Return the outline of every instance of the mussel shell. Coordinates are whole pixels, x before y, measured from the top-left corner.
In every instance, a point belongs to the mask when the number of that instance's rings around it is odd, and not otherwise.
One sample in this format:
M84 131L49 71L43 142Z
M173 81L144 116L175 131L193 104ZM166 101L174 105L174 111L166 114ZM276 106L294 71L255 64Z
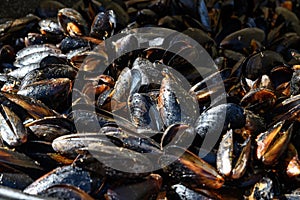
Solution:
M38 170L42 170L42 169L39 165L39 163L27 156L23 153L20 153L14 150L9 149L1 147L0 150L0 159L1 163L4 163L9 165L18 167L20 168ZM33 175L32 173L31 175Z
M90 35L97 38L101 39L105 39L109 37L114 34L114 30L116 27L116 18L115 14L113 10L108 10L104 13L100 13L96 15L94 20L92 24L91 31Z
M220 134L222 132L226 130L227 130L229 123L231 128L235 129L236 128L240 128L244 126L246 121L243 108L237 105L232 103L227 103L229 104L224 104L218 105L207 110L202 113L201 114L197 120L195 124L197 134L198 134L203 138L208 134L210 134L215 135L217 130L218 130ZM225 122L223 123L220 122Z
M59 25L56 21L49 19L44 19L46 20L42 20L39 22L39 26L42 28L40 30L42 34L48 34L61 35L62 33L62 31Z
M31 194L43 194L44 191L53 186L59 184L67 184L72 185L79 188L88 193L90 193L93 189L92 187L93 179L90 173L78 167L70 165L71 166L66 166L57 168L45 175L41 177L27 187L25 188L24 193Z
M104 195L108 198L114 199L115 198L121 198L125 196L129 198L130 199L148 199L152 197L152 195L156 195L157 192L161 189L162 183L162 177L158 174L150 174L149 176L135 183L127 183L125 186L125 183L117 187L110 189L108 189L107 193Z
M62 184L60 185L55 185L50 187L44 191L43 192L42 196L47 197L62 199L76 199L95 200L91 196L84 191L80 189L77 187L67 184Z
M252 40L255 40L259 42L263 42L265 38L265 34L264 31L258 28L245 28L243 29L242 29L232 33L224 38L221 42L220 45L222 48L229 49L243 53L244 48L249 48Z
M184 199L199 199L197 200L204 199L211 199L209 198L216 199L222 199L218 195L211 191L207 190L197 190L197 192L188 188L185 186L181 184L175 184L177 185L172 185L171 187L174 191L179 197L176 197L183 200ZM169 191L170 194L173 191ZM171 198L173 198L172 195ZM175 196L174 198L176 198Z
M60 10L59 10L57 15L59 24L66 34L70 34L68 35L73 36L87 35L88 32L87 23L78 11L75 10L70 8L64 8Z
M88 150L99 162L104 163L107 167L106 175L113 177L126 177L131 178L144 177L150 174L155 164L146 156L142 154L128 149L115 146L105 146L101 144L97 143L93 143L88 146ZM112 157L117 159L111 159Z
M232 165L233 146L233 136L232 129L231 129L225 134L224 134L220 143L217 154L217 168L218 170L222 175L229 176L232 170L233 164Z
M52 142L52 146L55 151L65 155L77 156L77 154L81 152L85 152L80 149L84 149L86 148L91 144L95 143L102 144L103 146L107 145L105 146L113 145L112 141L107 137L103 134L99 133L77 133L75 134L71 134L58 137Z
M151 118L151 110L149 109L157 109L152 107L154 105L151 105L151 101L147 100L147 97L142 95L138 93L134 93L133 95L129 97L128 105L129 107L131 118L132 121L137 127L150 128L152 124L154 125ZM154 129L158 127L152 127Z
M184 148L188 148L192 143L196 135L194 128L188 125L184 124L175 124L171 125L165 130L161 139L161 141L160 145L161 149L165 148L167 145L169 146L173 144Z
M49 34L45 35L37 33L29 33L28 33L26 38L25 36L25 40L24 42L26 47L33 45L43 44L47 43L51 43L55 44L61 42L62 38L63 40L63 35L55 35Z
M18 94L34 98L40 100L51 108L56 110L63 111L64 109L68 109L68 105L64 102L68 102L69 94L70 96L71 83L70 79L66 78L59 78L57 79L43 80L28 85L24 88L23 89L18 91Z
M27 141L27 136L28 134L20 118L11 110L7 107L3 105L1 105L1 109L0 118L1 121L0 130L1 137L8 145L13 146L18 146Z
M36 120L26 124L26 127L29 127L32 132L37 136L42 138L46 141L51 141L58 137L62 135L65 135L76 132L76 129L73 123L68 118L60 117L49 117L37 120Z
M158 18L157 14L153 11L149 9L143 9L139 11L138 12L136 15L136 22L141 25L152 24L156 24L158 19Z
M247 78L253 80L257 79L260 75L267 74L269 74L272 68L281 64L283 64L283 59L281 55L273 51L267 50L254 54L247 59L244 66L243 67L243 75Z
M160 165L164 166L164 170L168 172L170 176L181 182L191 188L208 187L206 188L217 189L223 186L224 180L222 176L218 174L218 172L210 165L194 154L187 150L183 151L183 148L174 146L169 146L164 155L161 156L160 161ZM167 163L174 159L175 163L174 160L171 165L166 166L166 162Z
M45 0L47 1L42 1L36 9L36 12L39 17L46 18L56 17L59 10L65 7L66 6L57 1L49 0Z
M71 80L74 80L77 74L77 69L74 68L68 65L61 64L57 64L55 65L54 63L50 65L41 69L37 69L33 70L28 73L23 77L21 85L19 89L21 90L32 84L39 81L46 80L61 78L67 78Z
M25 110L30 115L34 118L37 119L42 118L48 116L55 116L58 114L53 110L52 110L46 106L46 105L39 101L35 99L21 95L6 93L0 93L12 102L16 104Z
M65 37L61 42L60 44L60 48L64 54L65 53L70 52L70 51L78 49L82 47L89 47L89 43L88 41L78 37Z
M11 39L16 35L18 35L20 37L25 37L29 31L30 32L35 27L40 19L40 18L32 14L27 15L27 16L13 20L8 20L3 24L2 25L3 29L0 31L4 34L1 34L0 39L1 42L4 42L11 43Z
M1 62L12 62L14 60L15 54L13 47L9 45L5 45L1 47L0 52L0 58Z
M267 177L263 177L262 179L253 186L252 192L250 196L250 198L252 197L262 199L273 199L274 195L274 184L273 180Z
M21 172L14 172L12 173L8 172L5 172L1 173L1 186L3 186L10 187L10 188L23 190L24 189L30 184L34 181L32 178L25 173Z

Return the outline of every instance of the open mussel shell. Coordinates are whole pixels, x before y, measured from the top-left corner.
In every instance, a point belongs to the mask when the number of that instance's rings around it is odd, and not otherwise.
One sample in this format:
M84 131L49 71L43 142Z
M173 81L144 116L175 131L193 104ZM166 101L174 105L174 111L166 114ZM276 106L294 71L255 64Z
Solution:
M294 178L295 177L299 177L300 173L300 163L299 159L298 152L294 145L290 143L287 150L286 158L284 159L286 163L286 174L290 177Z
M269 109L273 107L277 99L277 98L273 91L270 90L265 88L257 88L259 89L250 90L241 100L241 105L245 107L247 109L256 113L264 113L268 111Z
M161 188L163 180L161 176L158 174L149 174L151 175L145 177L140 180L136 180L136 181L132 183L130 182L123 185L118 186L114 187L108 189L106 195L105 193L106 198L111 199L117 198L121 199L125 196L131 199L148 199L152 197L157 195L155 194L161 190Z
M40 28L40 32L45 35L50 34L57 35L61 35L62 33L62 31L57 21L56 21L49 19L44 19L46 20L41 20L39 23Z
M28 134L20 118L11 110L7 107L3 105L1 105L0 116L1 125L0 126L0 133L3 140L10 146L18 146L27 141L27 136Z
M172 190L168 192L171 198L175 197L173 198L188 199L222 199L218 194L212 191L207 190L203 189L200 189L196 191L192 190L181 184L176 184L171 186ZM172 191L173 190L175 191ZM174 193L176 194L173 194Z
M184 148L189 147L192 143L196 135L194 128L188 125L184 124L172 124L174 125L170 125L164 132L162 136L160 145L161 149L164 149L165 146L175 145L180 146Z
M0 150L0 159L1 163L4 163L9 165L16 166L21 168L38 170L42 170L38 163L29 157L22 153L17 152L13 150L7 149L9 148L3 148L3 146Z
M251 152L251 138L249 137L244 140L243 143L238 143L237 140L237 135L233 133L232 129L229 129L223 136L218 149L217 154L217 158L216 162L217 168L220 173L221 174L227 177L234 179L238 179L242 177L245 173L247 169L247 166L249 162L249 156ZM237 147L238 145L241 149L240 151ZM233 155L235 155L235 159Z
M166 150L164 155L162 155L160 159L160 163L169 174L171 176L189 187L194 188L199 188L205 187L215 189L221 188L224 183L224 178L220 175L218 173L214 167L207 163L199 157L191 152L180 147L173 146L169 146ZM173 160L173 163L170 165L165 165L170 162ZM187 175L189 176L184 176Z
M274 185L275 185L273 180L267 177L263 177L262 179L253 186L252 192L249 197L249 199L255 198L268 199L273 199L274 197Z
M106 12L102 13L101 12L96 15L92 24L91 29L90 35L96 38L103 39L105 39L109 37L114 34L114 30L116 27L116 16L113 10L107 10Z
M9 93L0 93L12 102L16 104L21 107L28 112L28 114L32 116L33 118L38 119L48 116L54 116L58 115L58 113L51 109L41 102L33 98L28 97L21 95Z
M273 165L277 163L280 157L285 151L287 148L292 135L292 132L293 124L288 125L288 127L283 127L285 123L285 121L280 121L266 131L257 136L256 140L257 144L257 148L256 153L257 158L262 160L262 162L266 165Z
M266 50L261 52L254 54L247 58L243 68L243 73L245 77L250 79L253 80L257 79L261 74L269 74L272 69L276 66L281 65L285 62L284 61L281 55L276 52L268 50Z
M57 15L59 24L66 34L68 34L71 36L77 36L86 35L88 32L87 22L84 19L79 12L74 9L70 8L64 8L60 10L59 10Z
M275 121L279 119L285 115L289 113L294 109L296 111L298 110L294 108L297 108L298 102L300 102L300 95L294 95L296 96L291 96L291 97L286 99L275 106L272 111L273 120L275 120Z

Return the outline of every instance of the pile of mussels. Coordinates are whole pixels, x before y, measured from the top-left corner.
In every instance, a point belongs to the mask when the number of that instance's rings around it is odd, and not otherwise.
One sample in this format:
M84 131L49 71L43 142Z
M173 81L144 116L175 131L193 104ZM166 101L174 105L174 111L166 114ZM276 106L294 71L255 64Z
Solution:
M16 19L0 19L0 132L1 136L0 159L0 196L4 198L29 199L204 199L300 199L300 161L297 153L300 149L299 115L300 111L300 1L292 0L239 1L193 0L83 0L76 2L71 9L58 2L47 0L38 5L35 13ZM199 52L189 41L175 35L164 38L158 42L168 49L158 47L155 33L149 35L154 39L147 42L149 47L127 52L132 45L139 47L141 40L129 31L144 27L157 27L171 29L182 33L201 44L215 62L203 67L209 71L216 67L215 72L204 77L199 70L177 52L183 52L190 60L197 60ZM204 156L202 145L207 137L217 140ZM110 37L119 34L125 36L107 45ZM124 171L106 164L116 162ZM149 160L149 156L159 155L159 159ZM182 141L192 138L187 147ZM160 163L161 168L147 168ZM120 56L116 59L111 59L112 54ZM182 84L182 76L189 84Z

